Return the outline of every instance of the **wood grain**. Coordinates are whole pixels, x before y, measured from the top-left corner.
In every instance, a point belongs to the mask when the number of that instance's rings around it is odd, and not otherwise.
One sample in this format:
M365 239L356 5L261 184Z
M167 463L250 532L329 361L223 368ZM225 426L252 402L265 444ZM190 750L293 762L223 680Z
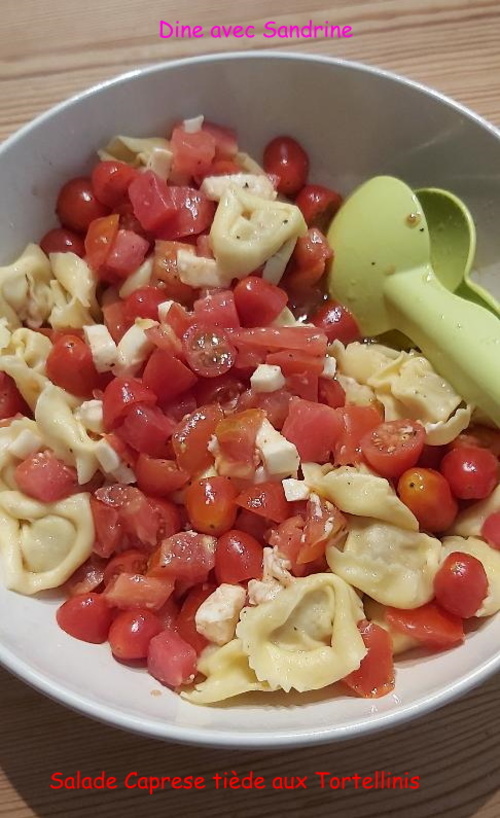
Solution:
M164 744L132 736L72 714L0 670L1 717L0 744L0 815L10 818L104 816L206 816L318 816L427 818L430 814L450 818L497 818L500 814L500 676L495 677L468 696L415 723L366 739L323 747L290 751L256 752L215 751ZM350 3L288 0L285 14L264 0L234 2L215 0L210 5L194 0L189 6L166 0L86 0L85 4L71 0L2 0L0 24L0 139L5 137L53 104L85 88L131 68L191 54L248 48L275 48L301 50L353 59L399 72L444 91L500 126L500 5L497 0L354 0ZM57 769L68 775L79 769L89 776L105 770L120 781L134 769L145 775L200 775L206 778L226 770L268 776L309 776L308 790L217 791L144 793L123 788L105 793L50 790L50 775ZM329 771L336 776L370 775L375 770L421 777L419 790L356 790L352 784L343 790L321 789L315 771ZM254 24L259 36L243 43L233 39L163 40L158 37L159 19L193 25ZM301 26L311 18L318 25L324 22L352 26L353 37L342 40L288 41L262 38L262 28L267 19Z

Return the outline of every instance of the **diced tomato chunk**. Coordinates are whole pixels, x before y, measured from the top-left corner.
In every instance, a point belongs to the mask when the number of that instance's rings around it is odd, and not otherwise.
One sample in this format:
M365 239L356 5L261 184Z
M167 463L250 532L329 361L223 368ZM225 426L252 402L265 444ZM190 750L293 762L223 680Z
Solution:
M117 345L129 327L134 323L130 321L125 317L125 303L116 296L116 298L103 303L102 307L104 323Z
M318 397L319 401L333 408L339 408L344 406L346 401L346 396L345 391L340 383L336 378L333 379L321 377L319 379L319 388Z
M292 373L286 377L286 388L291 394L308 402L318 403L319 380L319 376L313 372L306 371L302 372Z
M150 560L148 575L162 577L169 577L174 579L187 580L193 583L205 581L215 564L215 550L217 541L214 537L191 531L178 533L165 539Z
M175 491L183 487L189 479L189 475L186 471L179 469L176 462L172 460L152 458L146 454L140 454L136 463L135 472L139 488L147 494L158 496L166 496Z
M144 552L137 549L128 549L117 554L109 560L103 573L103 581L106 586L119 574L123 572L135 575L140 574L145 574L147 567L147 556Z
M181 635L170 629L165 629L150 641L147 660L148 673L163 684L173 688L193 680L196 672L197 658L194 648L182 639Z
M149 286L144 287L138 288L127 297L124 303L124 314L126 319L132 323L138 318L148 318L158 321L158 308L159 304L166 300L163 291L157 287Z
M282 484L277 482L268 481L255 485L251 486L240 493L236 500L237 505L255 514L269 519L278 523L284 522L290 515L290 505L286 500Z
M324 358L311 355L304 351L298 351L283 350L271 353L267 355L266 360L267 364L279 366L285 376L301 373L309 373L319 375L322 373L324 365Z
M157 396L153 390L143 384L139 379L118 377L109 382L105 390L103 396L103 412L104 426L105 430L110 431L118 426L124 420L127 413L133 406L138 404L145 405L154 405L157 401Z
M326 353L327 341L326 335L320 330L304 326L296 326L292 327L257 327L249 329L229 330L231 340L238 349L245 347L264 348L270 351L279 349L304 351L313 356L324 357Z
M201 130L194 133L188 133L181 124L173 129L170 142L170 146L173 156L172 170L176 173L193 176L207 172L215 156L216 144L215 138L207 131Z
M262 409L266 414L268 420L277 430L281 430L288 414L290 401L292 397L291 393L285 389L281 389L270 393L258 393L250 389L243 393L238 402L238 410L244 411L251 408L256 409Z
M395 681L391 637L385 629L374 623L364 620L358 624L358 628L368 652L361 661L359 669L354 671L342 680L359 695L365 698L378 698L385 695L394 689Z
M169 442L175 427L175 422L165 415L157 406L141 403L136 403L128 411L123 423L116 430L116 434L127 444L138 452L146 454L152 457L167 458L170 452Z
M198 291L180 280L177 265L177 254L180 249L188 250L193 252L193 248L187 244L176 241L159 241L155 243L151 284L161 283L165 301L171 299L181 305L191 307Z
M109 605L125 610L137 608L143 608L154 611L160 610L172 593L174 586L174 581L168 579L124 572L120 572L110 581L103 594Z
M128 191L135 215L143 228L149 232L156 233L161 226L174 216L176 208L167 183L150 170L137 175L130 185Z
M236 132L230 128L221 126L211 122L204 121L202 125L202 130L212 136L215 141L215 154L218 159L230 159L236 156L238 150L238 146Z
M429 648L444 649L460 643L464 640L464 631L463 620L459 617L450 613L438 605L434 600L415 609L399 609L391 607L386 608L385 616L388 624L396 631L412 638Z
M198 408L195 412L191 413L182 419L175 428L172 437L173 446L179 468L186 470L190 474L196 474L210 466L214 460L212 453L208 450L208 445L217 425L224 417L222 410L217 404Z
M240 321L244 327L256 327L268 325L277 318L287 304L288 298L286 292L275 285L257 276L248 276L237 283L234 290L234 298Z
M205 296L194 303L194 320L205 324L217 326L224 328L232 327L236 328L240 326L240 322L235 305L235 296L232 291L228 290L211 291Z
M57 458L52 451L44 451L31 455L17 465L14 471L14 477L20 491L31 497L44 503L53 503L68 497L78 490L78 482L76 470Z
M193 387L197 381L196 375L177 358L162 349L155 349L149 358L144 370L142 380L145 387L151 389L156 395L161 403L169 401Z
M380 411L373 406L347 405L336 410L341 420L341 427L335 447L335 463L339 465L346 465L359 463L362 459L361 441L364 436L380 425L383 420Z
M216 205L201 192L193 188L180 186L170 186L168 190L174 210L173 216L159 227L155 234L159 238L165 240L174 240L184 237L198 234L210 227L215 213Z
M90 223L85 238L85 246L86 260L93 271L98 272L104 266L117 235L119 228L119 216L114 214L96 219Z
M213 583L202 583L204 584L198 585L188 592L186 597L183 602L175 622L176 629L181 637L199 653L208 643L207 639L196 631L195 619L195 615L200 605L215 591L216 587Z
M144 260L146 254L149 249L149 245L148 241L131 230L119 229L109 251L104 264L99 272L100 276L103 269L104 274L102 277L106 280L111 280L115 279L120 280L126 278L138 269Z
M217 440L217 468L219 474L240 478L253 479L258 461L255 455L255 444L257 433L265 417L264 411L260 409L250 409L246 411L230 414L218 423L214 433Z
M301 462L327 463L338 439L341 429L341 420L337 412L328 406L297 398L291 398L289 412L283 427L282 434L297 447Z
M0 372L0 421L12 417L19 413L28 416L32 413L19 391L13 379L4 372Z

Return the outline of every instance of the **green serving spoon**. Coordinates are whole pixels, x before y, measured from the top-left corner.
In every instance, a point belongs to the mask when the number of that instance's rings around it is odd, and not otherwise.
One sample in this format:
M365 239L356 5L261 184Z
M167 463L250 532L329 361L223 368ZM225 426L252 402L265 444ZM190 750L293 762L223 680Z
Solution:
M447 289L500 315L500 303L485 288L472 279L471 274L476 245L476 233L474 221L466 205L455 195L448 191L436 188L423 188L415 191L419 202L423 209L430 235L431 263L436 274L440 281Z
M411 339L436 368L467 401L481 408L496 424L500 426L500 321L491 312L448 291L437 278L431 264L430 238L425 216L416 194L400 180L390 177L377 177L365 183L348 198L335 217L328 232L328 239L334 251L328 283L330 294L352 310L363 333L369 336L378 335L396 329Z

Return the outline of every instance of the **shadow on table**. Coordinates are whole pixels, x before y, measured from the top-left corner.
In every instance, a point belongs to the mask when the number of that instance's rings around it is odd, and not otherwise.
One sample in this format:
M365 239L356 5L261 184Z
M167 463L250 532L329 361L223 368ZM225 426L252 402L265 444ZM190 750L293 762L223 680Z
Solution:
M499 675L465 698L415 722L378 735L337 744L286 751L276 750L266 752L200 749L147 740L99 724L61 708L0 670L1 720L0 759L5 774L20 797L14 809L15 795L0 801L0 815L20 818L54 816L77 818L93 814L106 817L161 816L180 814L182 818L228 816L236 818L282 816L342 816L346 818L427 818L432 815L447 818L471 818L500 787L500 679ZM203 776L207 786L202 791L165 789L151 794L144 790L124 786L127 775L135 771L141 776ZM51 789L53 772L73 777L79 769L84 776L95 776L103 771L117 779L117 789L107 791ZM214 774L247 776L250 772L265 779L265 789L215 789ZM373 779L376 770L378 787L364 788L363 779ZM399 787L386 788L399 777Z

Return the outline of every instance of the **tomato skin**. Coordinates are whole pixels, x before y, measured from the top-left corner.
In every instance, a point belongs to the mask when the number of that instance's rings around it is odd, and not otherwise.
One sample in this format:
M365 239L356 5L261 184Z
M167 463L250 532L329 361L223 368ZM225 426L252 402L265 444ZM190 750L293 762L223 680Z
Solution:
M224 374L230 370L234 364L236 357L236 352L225 331L220 328L201 323L194 323L185 333L183 337L183 348L187 362L191 368L197 375L208 378L217 377Z
M474 616L477 612L488 593L489 585L488 578L481 562L472 555L458 552L453 552L447 556L434 577L434 590L437 602L446 610L452 614L466 619Z
M145 574L147 567L147 557L144 552L134 549L130 549L117 554L111 558L104 569L103 580L106 587L119 574L124 572L134 574Z
M148 570L148 575L162 578L165 577L178 580L185 580L191 583L205 582L209 573L215 565L215 555L216 541L214 537L192 531L178 533L163 540L160 547L156 550L150 559Z
M4 420L13 417L19 413L27 416L31 415L31 411L17 388L14 380L4 372L0 372L0 420Z
M111 625L108 638L111 650L115 658L126 661L142 659L147 657L149 645L153 637L163 630L162 622L155 614L145 608L144 610L124 611L120 612Z
M79 233L84 233L93 220L106 216L110 210L97 200L92 189L91 179L84 177L77 177L66 182L61 189L57 198L56 211L58 218L63 226Z
M293 138L286 136L278 136L268 143L264 151L263 162L264 171L278 177L277 189L279 193L289 196L296 195L306 182L309 170L309 159L307 154L300 144Z
M85 247L82 238L76 233L70 230L63 228L54 228L46 233L42 238L39 243L42 250L48 255L52 253L71 252L82 258L85 254Z
M269 325L277 318L287 304L288 296L281 288L256 276L249 276L239 281L234 290L234 296L236 307L242 326L247 327L253 327Z
M177 267L177 254L179 249L194 250L190 245L176 241L164 241L158 240L155 244L151 282L153 284L161 282L162 290L164 294L164 300L173 299L177 304L192 308L198 291L180 280ZM189 326L189 320L184 330Z
M191 525L199 532L212 535L217 537L227 531L233 526L237 512L237 507L235 503L235 499L238 493L228 477L216 476L195 481L185 490L184 500Z
M395 682L392 649L392 641L389 633L383 628L374 623L364 620L358 623L358 628L368 652L361 661L359 669L354 671L342 680L362 698L378 698L387 694L394 689Z
M79 488L76 470L57 458L53 452L49 451L34 453L17 465L14 472L14 478L20 491L41 502L48 503L57 502L70 496Z
M149 674L162 683L170 687L175 688L182 684L192 681L196 673L197 656L193 647L186 642L174 630L165 629L152 639L149 646L147 661L148 670Z
M263 549L259 542L251 535L243 531L232 529L223 534L219 537L215 555L215 574L219 584L224 583L234 584L254 578L261 579L263 570Z
M361 442L364 436L380 425L382 418L380 412L373 406L362 406L346 404L345 406L336 410L341 421L341 429L335 446L334 459L336 465L349 465L356 464L362 461Z
M146 286L137 289L126 298L124 304L124 314L127 320L132 322L137 318L148 318L158 321L158 308L159 304L165 301L165 295L158 287Z
M335 191L320 185L307 184L302 188L295 199L295 203L301 210L308 227L315 226L320 228L321 230L326 231L333 217L341 206L343 200L341 195Z
M113 616L111 609L102 595L90 592L73 596L61 605L56 612L56 619L59 627L71 636L82 641L97 644L104 643L107 639Z
M172 460L152 458L146 454L140 454L136 463L135 470L138 487L144 492L149 495L165 496L183 487L189 479L189 475L186 471L179 469L176 462Z
M326 405L294 397L290 402L288 415L282 429L282 434L296 446L302 462L314 462L322 464L328 462L331 454L334 449L341 430L341 419L335 410Z
M448 482L455 497L466 500L474 499L479 500L489 496L497 484L499 473L498 460L492 452L485 448L464 445L453 449L445 455L441 463L440 470Z
M235 500L237 504L248 511L277 523L283 523L290 515L290 504L286 500L281 483L268 481L255 485L251 486L240 493Z
M316 227L311 227L305 235L298 238L284 279L287 287L300 290L305 288L310 289L319 282L325 272L326 262L332 258L333 252L324 234Z
M213 457L208 448L208 443L214 432L217 425L224 417L222 409L217 404L199 407L197 410L187 415L176 425L172 437L173 447L179 468L186 470L189 474L194 475L207 468L213 463Z
M125 333L131 327L131 322L127 321L124 314L124 302L117 297L115 300L111 300L102 304L102 308L104 323L117 345Z
M216 590L216 586L211 583L203 583L194 587L187 594L175 620L175 627L181 637L189 644L193 647L198 655L208 643L208 640L196 630L195 619L196 612L202 603Z
M124 419L130 408L137 404L146 404L153 405L157 403L157 398L156 394L142 383L139 379L118 377L112 380L105 388L103 396L103 411L104 427L106 431L110 431L117 427Z
M99 273L103 267L109 254L118 232L119 228L119 217L115 214L93 220L90 224L87 231L84 244L87 261L92 270Z
M162 349L155 349L147 361L143 374L143 382L144 386L151 389L157 396L162 405L184 393L195 385L198 379L195 374L176 357Z
M123 162L112 160L105 160L100 162L92 169L91 180L92 188L97 199L103 204L110 208L114 209L124 201L127 197L129 187L131 183L136 176L138 171L130 166Z
M123 422L116 430L116 434L128 445L137 452L149 455L151 457L168 458L170 451L169 442L176 423L169 418L156 406L140 403L136 403L129 409Z
M426 434L424 427L420 423L409 420L386 421L362 438L360 444L363 455L371 467L380 475L387 478L398 478L406 471L416 465L423 450Z
M481 533L481 537L486 540L491 547L500 550L500 512L495 512L487 517L482 526Z
M414 639L427 647L437 649L443 649L451 647L464 641L464 631L462 618L451 613L438 605L434 600L422 606L411 610L387 607L385 615L386 621L393 629Z
M432 469L420 468L413 468L403 473L398 481L397 492L401 500L415 515L422 529L434 533L444 532L450 527L458 512L458 506L447 481L440 473Z
M93 360L91 350L82 339L75 335L62 335L56 340L47 358L46 367L47 376L53 383L74 395L84 398L91 398L94 390L99 388L102 384L103 379L101 374L97 372Z
M314 325L323 330L327 336L329 344L335 340L339 340L345 345L355 341L361 340L361 334L353 314L344 306L333 300L328 300L313 314L310 320Z

